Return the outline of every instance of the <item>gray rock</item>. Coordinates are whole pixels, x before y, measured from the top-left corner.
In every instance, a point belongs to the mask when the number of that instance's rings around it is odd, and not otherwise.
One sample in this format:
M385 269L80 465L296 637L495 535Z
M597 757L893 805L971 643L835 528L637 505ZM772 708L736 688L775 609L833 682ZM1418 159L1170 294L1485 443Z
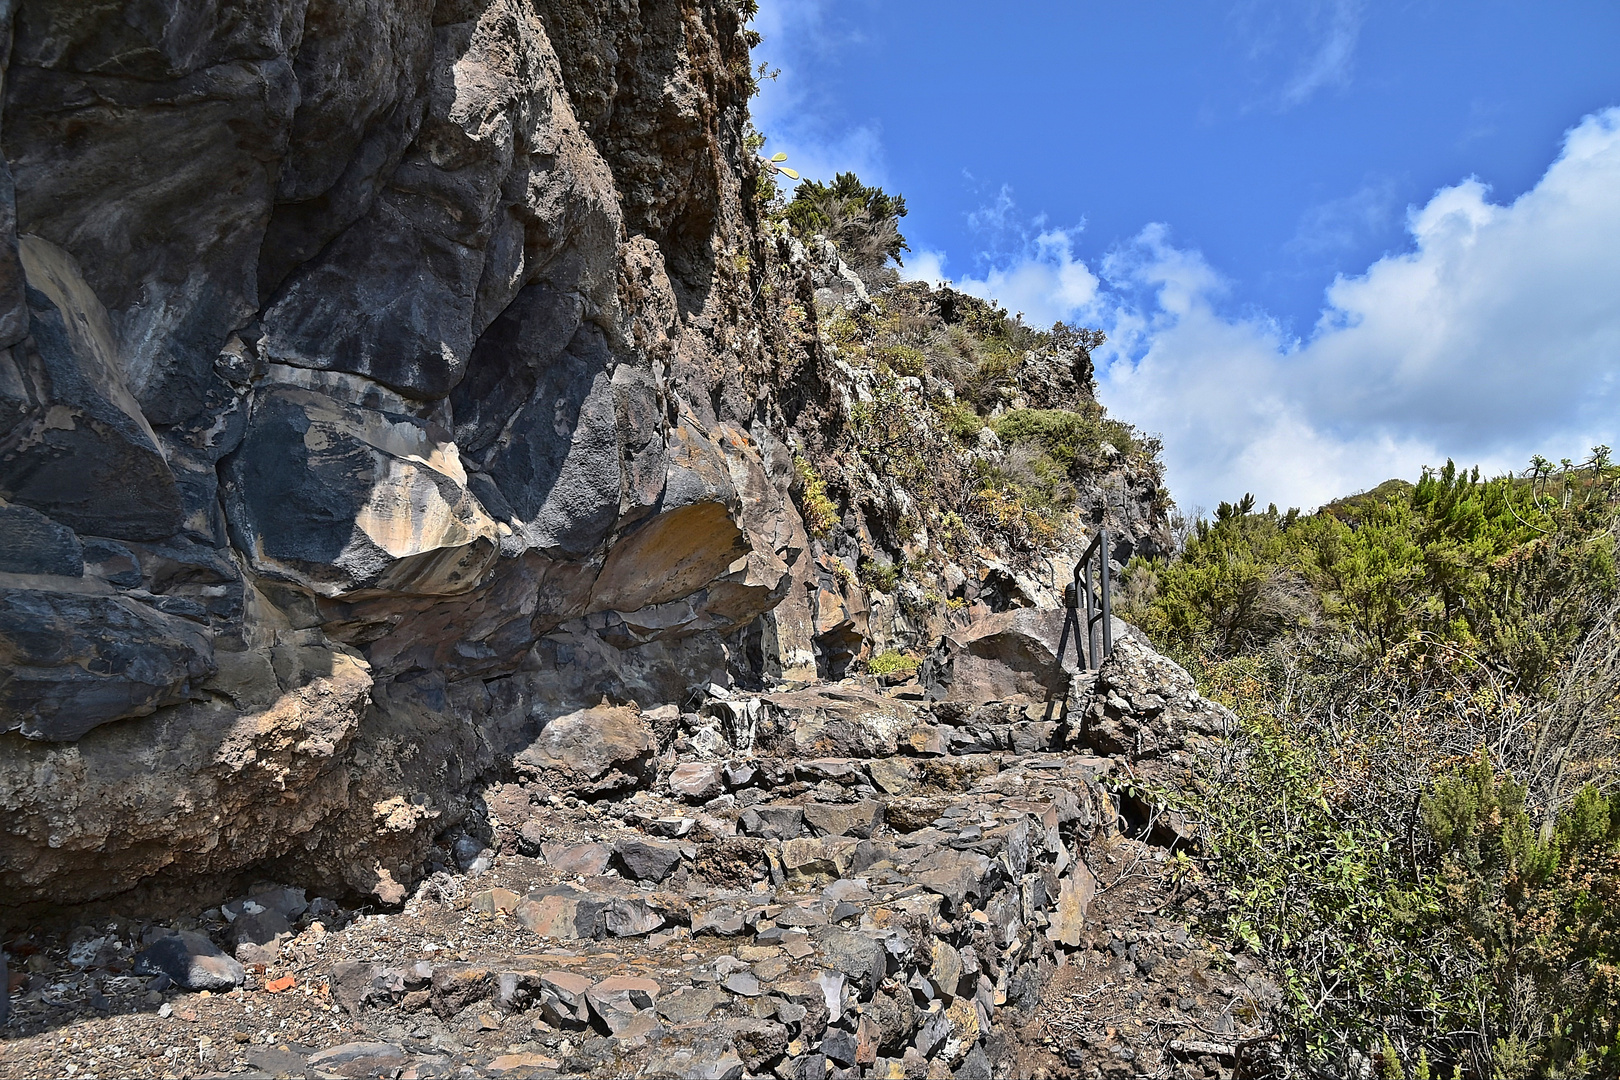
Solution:
M320 596L336 597L373 589L432 596L451 596L476 587L499 553L497 526L466 487L466 474L447 431L417 417L349 404L302 386L281 386L259 392L241 447L227 460L224 475L225 506L235 542L260 573L297 583Z
M954 1080L992 1080L995 1075L990 1058L982 1045L975 1045L969 1051L953 1075Z
M825 967L844 974L861 987L868 995L876 990L888 973L889 956L884 945L866 934L830 927L819 931L814 935L818 959Z
M724 989L744 997L757 997L763 992L758 979L748 972L737 972L723 979L721 985Z
M1094 696L1084 716L1081 737L1085 744L1103 754L1154 758L1181 748L1190 737L1223 735L1236 724L1231 712L1197 694L1192 678L1180 666L1130 637L1116 643L1115 650L1099 669Z
M874 893L863 881L848 879L841 879L830 884L823 890L823 894L827 899L837 902L862 902L874 899Z
M630 976L613 976L595 984L586 993L586 999L593 1014L617 1035L635 1024L645 1013L652 1013L650 1019L656 1024L656 1004L661 992L661 986L654 980Z
M56 742L75 741L97 726L190 699L216 670L212 635L207 628L157 610L132 598L116 595L104 585L88 580L52 589L0 586L0 654L8 658L6 677L0 681L0 731L20 731L26 738Z
M237 916L230 926L230 939L233 945L239 949L244 945L259 946L275 946L292 936L292 929L286 918L278 911L266 908L253 912L245 912Z
M662 914L653 910L645 900L640 898L615 899L604 911L604 924L609 934L619 937L639 936L654 932L666 924Z
M829 914L819 905L791 906L783 910L775 919L778 927L791 928L811 928L825 926L829 923Z
M563 884L529 893L518 905L514 914L520 924L538 935L566 939L594 939L602 937L607 930L606 915L616 898L593 893Z
M804 809L804 818L817 836L851 836L863 839L870 838L873 832L881 826L884 815L884 804L874 800L863 800L855 803L838 805L818 804L807 805Z
M842 783L853 783L863 778L861 762L851 758L821 758L799 762L794 768L800 779L812 781L830 780Z
M717 1026L726 1035L743 1058L746 1068L752 1072L757 1072L767 1063L781 1057L788 1047L788 1031L783 1025L764 1018L751 1017L747 1018L727 1018L720 1021Z
M1018 698L1040 701L1067 699L1071 680L1080 672L1071 631L1060 667L1056 653L1063 640L1066 608L1019 608L986 616L963 630L947 635L921 666L918 676L933 700L972 702L1001 701Z
M181 930L165 935L137 954L133 964L135 973L143 975L165 975L184 988L195 991L231 989L245 982L246 972L242 965L224 953L206 937L195 932Z
M847 1067L856 1064L857 1044L855 1036L851 1033L839 1028L829 1028L820 1045L820 1052L829 1060Z
M733 937L741 934L745 928L745 922L742 915L729 907L718 907L703 912L693 917L691 930L694 936L707 934L724 937Z
M673 1024L680 1025L698 1023L704 1020L726 1000L725 994L712 985L687 987L660 998L657 1007L658 1013Z
M621 487L620 442L612 379L613 358L599 327L583 325L567 349L538 373L536 390L508 423L509 436L494 447L486 467L520 521L527 544L555 556L582 556L592 551L607 535L618 519Z
M634 837L618 840L614 846L614 862L630 880L657 882L667 877L680 862L682 856L679 845Z
M80 540L72 531L30 507L10 504L0 500L0 573L39 574L79 577L84 573L84 553Z
M331 992L335 1000L351 1013L355 1013L367 1005L379 1001L390 1001L395 993L403 991L406 985L405 972L401 969L393 969L381 964L374 964L356 961L342 961L333 966L330 979ZM432 978L429 970L427 977Z
M806 815L805 809L797 806L770 805L750 807L737 819L739 828L745 835L774 840L788 840L797 838L802 833Z
M886 534L877 518L813 545L791 496L795 435L779 421L844 390L801 352L806 337L767 333L812 283L802 247L763 236L745 202L753 167L737 131L746 103L733 13L702 0L682 19L651 8L489 3L271 0L220 16L170 0L139 6L34 1L1 21L15 50L4 76L6 168L0 164L0 497L82 537L86 596L0 623L0 726L71 743L72 771L52 767L62 749L20 739L0 764L0 866L0 905L103 901L146 882L159 890L264 864L390 905L401 903L475 779L514 770L560 793L594 797L654 783L652 740L597 701L687 701L692 689L744 677L778 684L845 667L868 639L868 599L832 567L852 536ZM914 705L827 700L801 733L820 756L920 750L900 721ZM799 733L752 696L715 697L713 748L791 746ZM554 896L536 921L570 935L607 933L608 886L600 896ZM867 781L862 765L845 761L806 767L836 800ZM54 531L50 559L24 569L72 570ZM826 864L848 870L847 850L825 844ZM110 596L175 622L110 609ZM717 254L750 251L747 270ZM530 829L527 852L553 839Z
M932 1057L942 1046L951 1033L952 1029L951 1021L943 1008L939 1008L924 1017L914 1041L915 1048L925 1057Z
M789 1059L779 1066L776 1073L780 1080L826 1080L829 1066L825 1054L815 1053Z
M0 457L0 498L35 508L64 525L82 533L126 539L159 539L175 533L181 525L180 496L172 473L152 429L126 382L117 338L105 308L83 276L73 255L37 236L23 236L19 247L28 282L29 337L26 343L0 355L0 430L10 429Z
M583 1025L589 1021L589 1004L585 996L593 984L591 979L576 972L562 971L552 971L541 974L542 998L542 1009L548 1021L558 1026L570 1027Z
M308 1060L309 1067L322 1073L355 1078L371 1077L388 1074L403 1067L408 1060L404 1048L396 1044L376 1042L351 1042L328 1048L311 1055Z
M939 849L920 860L915 871L915 882L948 899L951 912L960 912L967 902L980 903L986 897L994 864L989 858L977 852Z
M669 786L676 794L694 802L708 802L723 791L722 768L717 762L690 762L675 766L669 777Z
M581 875L589 877L601 875L606 871L613 854L612 846L602 843L567 844L547 843L540 845L545 860L564 874ZM544 831L544 824L535 818L524 826L526 831L531 824L535 826L537 832Z
M564 714L547 721L537 738L514 758L520 770L547 771L560 774L568 789L584 794L598 794L644 784L651 779L654 745L650 729L636 709L603 705Z
M653 1077L671 1077L683 1080L740 1080L746 1070L745 1063L729 1039L709 1037L697 1039L692 1045L661 1049L649 1058L642 1075Z

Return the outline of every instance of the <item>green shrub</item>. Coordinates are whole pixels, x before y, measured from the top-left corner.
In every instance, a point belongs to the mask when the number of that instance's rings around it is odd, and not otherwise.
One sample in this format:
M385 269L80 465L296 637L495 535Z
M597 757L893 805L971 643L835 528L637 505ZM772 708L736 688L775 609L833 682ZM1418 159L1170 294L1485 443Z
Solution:
M886 560L866 558L859 562L859 575L862 582L872 589L885 594L895 593L899 577L899 569L895 564Z
M986 426L984 421L974 409L959 402L951 402L938 407L938 411L947 432L953 439L965 444L975 444L979 433Z
M875 675L884 675L899 672L913 672L920 666L920 659L896 650L890 650L873 656L867 663L868 673Z
M879 347L874 354L877 361L898 376L920 377L927 372L927 356L920 350L910 346L895 344Z
M1200 758L1192 813L1203 828L1202 867L1224 935L1261 955L1283 990L1277 1022L1294 1073L1342 1075L1354 1065L1351 1048L1382 1073L1524 1080L1620 1076L1620 796L1620 591L1613 560L1620 505L1610 467L1596 451L1580 477L1482 478L1449 465L1410 484L1389 484L1309 516L1258 509L1250 495L1198 523L1178 559L1129 566L1122 598L1130 616L1191 669L1204 693L1238 713L1237 734Z
M800 509L809 536L820 539L827 537L841 518L837 508L827 494L824 482L815 468L807 459L799 455L794 455L796 489L799 495Z
M785 218L794 233L805 239L817 234L825 235L837 246L843 259L864 278L869 278L891 259L899 264L901 253L910 250L898 227L898 221L907 214L904 196L890 196L878 187L867 186L853 173L839 173L830 185L809 179L799 184L785 210Z
M1130 426L1104 417L1053 409L1014 409L1005 413L994 421L995 432L1004 444L1029 443L1038 445L1064 468L1072 467L1080 454L1093 455L1099 453L1105 441L1125 455L1135 454L1139 449L1136 437Z

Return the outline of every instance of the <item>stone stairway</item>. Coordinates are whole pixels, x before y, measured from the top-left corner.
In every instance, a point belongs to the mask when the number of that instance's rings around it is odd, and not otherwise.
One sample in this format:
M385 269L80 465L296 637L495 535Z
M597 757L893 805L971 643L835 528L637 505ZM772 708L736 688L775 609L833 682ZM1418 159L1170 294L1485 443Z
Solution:
M1018 694L999 702L963 702L935 688L854 680L749 696L709 687L680 710L597 706L552 722L509 779L486 790L479 818L445 840L442 865L397 913L346 913L293 889L272 889L170 927L125 927L112 956L133 970L125 997L106 1001L100 1045L123 1045L118 1021L145 1020L159 1036L129 1034L130 1052L93 1075L441 1076L776 1077L787 1080L870 1077L991 1077L1032 1072L1013 1035L1034 1020L1052 976L1078 951L1114 944L1089 912L1099 885L1087 853L1118 834L1121 819L1108 781L1129 759L1094 755L1084 748L1084 716L1106 730L1156 730L1169 760L1203 702L1112 685L1072 672L1055 704ZM1080 1050L1053 1042L1043 1048L1047 1073L1079 1075ZM50 1062L52 1026L21 1022ZM12 1042L0 1074L27 1075ZM236 954L209 956L212 939Z
M453 901L481 920L512 927L523 953L409 968L350 960L334 967L331 986L339 1001L356 1011L419 1002L443 1021L480 1008L542 1017L547 1030L530 1066L604 1075L726 1077L772 1073L783 1078L990 1075L1000 1054L997 1021L1007 1008L1032 1008L1064 949L1076 946L1094 881L1076 852L1116 817L1098 781L1112 762L1059 750L1064 728L1033 705L929 708L915 685L882 691L847 684L741 699L718 691L699 711L680 715L654 784L618 800L581 801L564 769L501 788L490 799L490 845L472 858L494 859L513 886L482 889Z

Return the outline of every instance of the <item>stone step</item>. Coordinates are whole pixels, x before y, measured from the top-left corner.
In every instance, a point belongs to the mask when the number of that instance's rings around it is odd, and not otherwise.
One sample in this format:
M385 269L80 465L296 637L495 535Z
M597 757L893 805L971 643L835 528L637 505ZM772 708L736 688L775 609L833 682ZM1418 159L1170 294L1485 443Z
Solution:
M347 961L331 968L331 994L358 1017L384 1012L429 1013L444 1022L477 1010L538 1017L531 1025L562 1072L590 1072L610 1055L616 1075L741 1075L772 1071L779 1077L837 1076L990 1074L982 1042L1007 1004L1029 1006L1084 906L1064 905L1084 867L1067 861L1068 849L1027 814L996 856L924 842L900 852L889 846L864 871L841 866L832 848L813 838L780 845L789 884L726 890L694 886L682 896L602 875L520 894L504 887L481 890L463 903L476 929L523 928L525 952L442 964Z

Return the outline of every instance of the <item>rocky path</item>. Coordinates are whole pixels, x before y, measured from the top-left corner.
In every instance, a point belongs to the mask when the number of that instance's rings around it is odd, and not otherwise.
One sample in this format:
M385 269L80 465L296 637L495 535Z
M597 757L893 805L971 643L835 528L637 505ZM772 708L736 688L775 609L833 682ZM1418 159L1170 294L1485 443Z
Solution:
M1037 702L926 702L919 686L882 687L848 682L738 698L716 689L697 711L597 709L571 738L566 725L483 798L483 818L445 840L444 863L397 912L354 911L267 883L228 905L153 923L103 916L77 926L37 927L10 940L13 1015L0 1046L0 1076L687 1077L1230 1077L1264 1007L1265 985L1238 961L1202 946L1173 905L1165 849L1123 834L1110 778L1127 763L1077 747L1080 731ZM1133 700L1108 685L1084 688L1129 727ZM654 734L641 742L616 728L635 720Z

